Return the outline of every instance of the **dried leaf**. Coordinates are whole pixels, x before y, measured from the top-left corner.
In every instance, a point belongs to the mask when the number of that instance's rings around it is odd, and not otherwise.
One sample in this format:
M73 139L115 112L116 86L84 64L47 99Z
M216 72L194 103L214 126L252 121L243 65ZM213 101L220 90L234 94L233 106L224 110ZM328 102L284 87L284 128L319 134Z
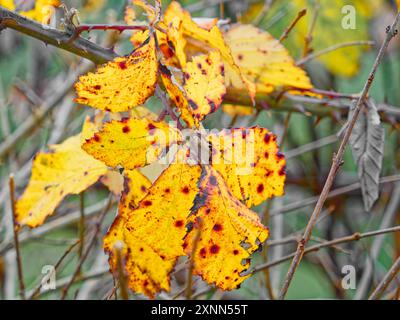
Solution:
M212 134L208 137L212 147L212 166L221 173L232 193L249 207L260 204L265 200L273 196L281 196L284 192L285 172L286 162L283 154L279 152L275 136L266 129L258 127L246 128L225 129L216 134Z
M353 129L349 140L351 148L358 170L358 175L360 180L365 210L370 211L373 205L379 196L379 180L382 167L384 148L384 129L380 121L380 118L375 105L371 100L368 100L364 108L364 112L360 113L357 121ZM349 114L349 119L351 119L354 114L354 107Z
M167 147L179 140L179 133L175 128L169 127L165 122L158 122L148 119L129 118L121 121L112 121L104 124L103 128L83 144L82 148L91 155L111 167L116 167L120 165L126 169L133 169L147 165L157 160L163 153Z
M61 144L50 146L50 152L45 153L41 152L37 154L33 162L32 173L29 183L22 196L16 203L16 219L20 226L27 225L32 228L41 225L48 216L52 215L54 211L61 201L67 196L71 194L78 194L86 189L96 182L99 178L107 172L107 167L101 162L93 158L81 149L81 136L77 135L68 139ZM85 126L90 126L91 124L86 121ZM91 130L84 127L83 132Z
M157 63L154 38L150 37L142 46L138 48L128 57L119 57L97 69L97 73L90 73L80 77L79 81L75 86L78 96L76 100L79 103L85 104L98 109L113 112L120 112L127 111L135 107L144 103L154 92L157 79Z
M250 265L250 257L268 237L268 229L262 225L258 216L239 201L234 196L230 191L222 176L212 167L207 167L200 184L199 196L196 200L197 207L189 220L189 232L185 240L184 245L194 264L194 273L199 275L209 283L213 283L221 289L226 290L236 289L249 275L243 275Z

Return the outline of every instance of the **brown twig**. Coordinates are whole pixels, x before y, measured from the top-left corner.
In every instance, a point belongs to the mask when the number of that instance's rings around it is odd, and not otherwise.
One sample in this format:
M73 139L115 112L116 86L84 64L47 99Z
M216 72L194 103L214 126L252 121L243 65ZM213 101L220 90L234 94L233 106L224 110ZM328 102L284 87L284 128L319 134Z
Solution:
M14 176L12 173L9 177L9 187L11 206L11 210L13 226L14 238L14 242L16 254L17 267L20 292L20 296L22 300L26 300L25 291L25 286L23 277L23 273L21 256L19 243L18 232L19 232L18 227L16 220L16 210L15 189Z
M108 211L112 204L112 200L113 198L111 192L109 198L109 199L107 204L100 215L96 223L95 228L94 234L84 253L80 259L78 263L78 265L73 274L68 284L64 288L61 296L61 300L64 300L70 288L80 273L82 267L93 247L95 245L97 236L100 231L102 224L103 221Z
M313 39L313 34L316 24L320 9L320 5L319 0L317 0L314 7L314 10L311 21L311 25L310 26L307 34L304 40L304 46L303 53L303 57L307 55L312 51L310 47L310 45Z
M71 245L70 246L59 259L56 263L54 267L54 271L56 272L64 260L69 254L80 242L81 241L77 240ZM42 287L42 283L39 284L39 285L33 292L30 296L29 298L30 300L35 299L40 292Z
M330 247L345 243L359 240L365 238L395 232L400 232L400 225L395 227L389 228L372 231L361 233L357 232L351 235L342 237L328 241L323 242L309 247L304 250L303 254L307 254L313 252L315 252L323 248ZM253 274L262 271L263 269L272 267L278 265L291 259L297 255L297 251L282 257L278 259L265 264L262 264L254 268L250 273Z
M122 244L118 241L114 246L114 247L116 254L118 278L118 283L120 288L121 296L123 300L129 300L129 293L126 276L123 261L122 248Z
M295 18L291 23L285 30L281 36L280 35L279 42L283 43L282 42L288 37L289 34L299 21L300 19L306 15L307 11L307 9L305 8L298 12L297 16Z
M380 298L380 297L395 277L400 270L400 258L399 256L387 273L382 280L375 289L371 295L368 299L371 300L376 300Z
M327 198L334 181L336 175L343 162L343 155L351 134L351 133L361 111L363 109L364 103L374 79L376 71L389 44L389 43L397 33L396 27L400 16L400 13L398 13L393 23L387 31L387 35L380 49L373 66L355 107L354 114L350 120L345 132L337 153L333 157L331 168L318 201L308 223L302 238L299 242L297 250L290 267L279 295L279 299L284 299L286 295L294 275L303 256L306 244L310 237L314 226Z
M361 40L359 41L354 41L337 44L329 47L317 52L309 54L303 58L296 62L296 65L301 66L308 62L317 58L323 55L330 53L339 49L348 47L357 46L374 46L376 42L372 41L365 41Z

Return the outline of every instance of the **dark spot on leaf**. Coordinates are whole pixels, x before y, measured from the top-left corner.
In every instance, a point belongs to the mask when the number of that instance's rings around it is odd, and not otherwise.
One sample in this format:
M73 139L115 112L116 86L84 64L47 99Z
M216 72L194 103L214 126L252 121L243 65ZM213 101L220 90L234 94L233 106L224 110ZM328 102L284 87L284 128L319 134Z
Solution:
M101 85L96 85L95 84L94 89L99 90L101 89Z
M96 142L100 142L100 140L101 140L99 135L95 134L93 137L93 138Z
M214 231L221 231L222 229L222 225L217 223L217 224L214 225L213 228Z
M215 176L213 175L211 175L209 179L209 181L212 186L216 186L217 185L217 181Z
M220 248L218 245L215 244L211 246L210 249L210 253L215 254L217 254L219 252Z
M185 186L182 190L183 193L188 194L189 192L189 187L187 186Z
M119 68L123 70L127 69L127 65L125 61L122 61L118 63Z
M257 188L257 192L260 193L262 193L264 190L264 185L263 184L259 184Z
M144 206L148 206L152 205L152 201L148 200L145 200L143 203Z
M286 174L286 167L284 164L279 171L278 173L281 177L282 176Z
M175 222L175 226L178 227L182 227L184 224L183 220L178 220Z
M234 255L238 255L239 254L239 250L235 249L233 252ZM234 272L236 272L235 270Z
M122 132L124 133L128 133L130 130L129 126L125 126L122 128Z
M264 141L265 143L269 143L271 139L271 135L268 133L266 133L264 137Z
M204 247L200 249L200 253L199 251L201 257L204 258L206 257L206 250Z

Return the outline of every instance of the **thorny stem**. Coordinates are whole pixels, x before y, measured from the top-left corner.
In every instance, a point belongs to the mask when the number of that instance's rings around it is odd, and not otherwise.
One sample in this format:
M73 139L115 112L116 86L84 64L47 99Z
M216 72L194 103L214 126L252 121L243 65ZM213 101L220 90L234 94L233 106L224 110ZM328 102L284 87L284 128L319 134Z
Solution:
M20 291L20 295L22 300L26 300L25 291L25 286L23 276L22 262L21 258L19 242L18 233L19 232L16 220L16 208L15 191L15 187L14 176L12 173L9 177L9 187L11 206L11 210L13 226L14 238L16 257L18 276Z
M391 40L396 36L397 32L396 27L400 17L400 13L398 13L392 25L387 30L387 35L380 49L373 66L355 107L354 114L350 120L345 132L337 153L333 157L331 168L322 191L302 237L298 244L297 250L287 274L282 288L279 295L279 299L284 299L286 295L294 275L301 260L304 254L305 246L311 236L313 228L328 196L336 175L343 163L343 155L353 129L359 114L363 108L364 103L374 79L378 67Z

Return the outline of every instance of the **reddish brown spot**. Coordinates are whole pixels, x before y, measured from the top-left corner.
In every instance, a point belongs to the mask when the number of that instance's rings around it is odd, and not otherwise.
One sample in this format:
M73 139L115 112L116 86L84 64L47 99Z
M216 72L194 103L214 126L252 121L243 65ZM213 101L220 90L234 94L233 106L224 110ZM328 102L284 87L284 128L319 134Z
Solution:
M201 63L197 63L197 67L200 69L202 69L202 67Z
M206 254L206 250L204 247L200 249L200 253L199 251L201 257L204 258L205 258Z
M119 68L123 70L127 69L127 65L125 61L122 61L118 63Z
M101 85L96 85L95 84L94 89L99 90L101 89Z
M156 129L156 126L154 124L150 123L149 123L147 127L148 127L148 130L152 130Z
M86 170L84 173L84 176L87 176L88 174L88 172Z
M280 152L277 152L276 155L277 159L280 160L284 159L284 154Z
M186 243L185 241L182 245L183 249L186 249L188 245L187 241Z
M205 211L205 214L208 215L211 211L210 207L209 209L208 207Z
M188 80L190 79L190 74L186 72L184 72L184 74L183 74L185 79Z
M140 251L141 252L145 251L144 250L141 246Z
M264 155L265 158L268 158L269 157L269 153L267 152L265 152Z
M239 250L235 249L233 252L234 255L238 255L239 254Z
M201 69L202 75L207 75L207 71L205 69Z
M243 55L242 54L238 54L237 57L240 61L241 60L243 59Z
M264 185L263 184L259 184L257 188L257 192L260 193L262 193L264 189Z
M148 200L145 200L143 203L143 205L147 207L148 206L152 205L152 201Z
M210 249L210 253L215 254L217 254L219 252L220 248L218 245L215 244L211 246Z
M146 192L147 190L147 188L143 185L142 184L141 189L142 192Z
M188 194L189 192L189 187L187 186L185 186L182 190L183 193Z
M281 177L282 176L286 174L286 167L284 164L279 171L278 173Z
M213 226L213 230L216 231L221 231L222 229L222 225L220 224L216 224Z
M191 99L188 99L188 102L191 108L194 110L198 109L198 104L197 106L196 102Z
M166 193L170 193L171 189L170 191L170 188L167 188L163 191Z
M175 221L175 226L178 227L178 228L183 226L184 224L183 220L179 220Z
M225 74L224 65L221 65L220 68L221 75L224 76Z
M144 279L143 286L145 286L145 287L149 285L149 283L146 279L145 281Z
M268 133L266 134L265 134L264 138L264 142L267 143L269 143L271 139L271 135Z
M129 126L125 126L122 128L122 132L124 133L128 133L130 130Z
M93 138L96 142L100 142L100 140L101 140L99 135L95 134L93 137Z

